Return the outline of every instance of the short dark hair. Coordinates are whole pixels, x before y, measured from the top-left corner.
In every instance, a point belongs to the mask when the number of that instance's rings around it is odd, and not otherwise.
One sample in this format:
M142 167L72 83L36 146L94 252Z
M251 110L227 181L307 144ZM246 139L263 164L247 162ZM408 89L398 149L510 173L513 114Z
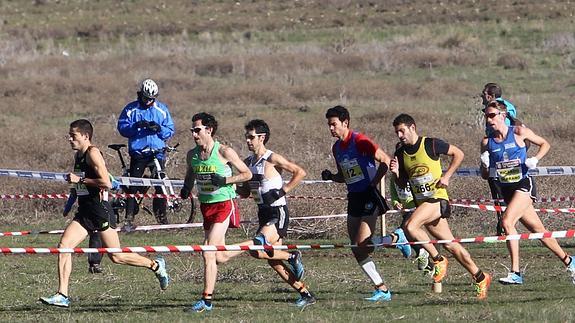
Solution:
M500 98L502 95L502 91L500 86L496 83L486 83L484 87L484 92L496 98Z
M250 121L244 127L246 131L250 131L253 130L258 134L265 134L264 145L268 142L270 136L270 132L268 124L263 120L259 119L255 119Z
M202 124L203 125L212 129L211 135L214 136L216 132L218 127L218 123L213 115L210 114L205 112L195 114L192 118L192 122L196 121L201 120Z
M350 116L349 112L345 107L338 105L336 106L331 108L327 110L325 117L328 119L334 117L336 117L342 122L346 121L344 120L350 121Z
M89 120L83 119L79 119L74 121L70 124L70 129L75 128L73 129L77 129L79 133L85 135L87 134L90 140L92 139L93 133L93 127Z
M400 125L400 124L404 124L409 127L409 126L414 125L416 124L414 118L411 116L407 114L399 114L393 121L393 126L396 127Z

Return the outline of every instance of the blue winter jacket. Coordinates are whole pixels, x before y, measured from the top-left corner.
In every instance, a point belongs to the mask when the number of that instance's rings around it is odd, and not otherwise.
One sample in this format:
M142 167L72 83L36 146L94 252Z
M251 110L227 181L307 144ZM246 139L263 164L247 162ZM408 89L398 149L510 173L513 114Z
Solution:
M156 150L160 150L166 146L165 141L171 138L175 132L175 126L168 109L167 105L157 100L149 107L142 106L137 100L126 105L122 111L118 120L117 129L122 136L128 138L129 153L131 156L138 155L147 155L150 149ZM152 121L160 125L160 130L157 134L146 128L138 128L136 123L140 121ZM163 154L158 154L157 159L164 159Z

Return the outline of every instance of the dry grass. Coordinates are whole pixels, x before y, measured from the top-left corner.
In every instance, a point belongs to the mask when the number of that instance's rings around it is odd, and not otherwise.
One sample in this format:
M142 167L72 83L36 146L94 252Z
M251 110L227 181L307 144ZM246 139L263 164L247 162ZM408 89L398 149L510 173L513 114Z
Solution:
M573 60L568 52L570 31L561 31L562 22L541 24L536 18L516 25L514 15L525 17L555 17L557 10L568 12L560 1L544 5L534 1L501 3L496 20L488 14L491 3L480 1L473 6L463 2L448 6L430 1L416 4L427 8L416 15L415 3L389 2L384 8L375 3L342 1L294 3L203 3L171 2L171 6L135 6L131 3L100 2L103 12L93 13L98 8L86 8L80 13L67 1L57 3L38 1L36 5L5 3L8 22L4 27L7 36L0 39L0 89L2 112L0 119L5 144L1 147L0 162L1 167L63 171L70 168L71 153L63 137L70 120L89 117L96 125L95 143L100 146L125 140L114 131L117 117L124 104L133 99L139 79L150 76L159 81L162 100L170 105L178 130L173 142L180 142L184 150L194 145L187 130L192 114L201 111L213 112L221 122L220 138L231 144L244 156L247 152L241 136L244 122L255 117L267 120L272 128L271 147L303 165L313 179L324 168L334 166L329 147L332 143L322 118L326 108L338 104L346 104L352 112L352 127L370 134L390 154L396 141L390 124L393 117L402 112L414 114L422 133L443 138L461 147L467 154L464 166L476 166L477 144L483 133L475 95L485 82L494 81L504 84L505 95L518 105L520 116L557 146L572 141L571 112L565 104L571 97ZM544 51L553 51L563 63L560 71L536 64L540 59L525 34L536 34ZM59 184L30 185L11 180L4 183L4 192L52 192L65 190ZM312 207L298 202L293 213L315 214L341 212L345 206L321 203ZM567 150L553 149L544 164L568 164L571 156ZM455 185L453 195L468 196L470 192L484 191L484 182ZM29 213L34 209L58 210L58 205L30 205L14 212ZM176 177L185 173L182 153L175 157L177 165L171 170ZM111 152L103 149L111 170L117 173L120 167ZM240 18L258 13L257 20L248 26ZM85 17L108 16L110 23L103 24ZM42 19L48 11L54 11L55 20ZM142 16L152 17L145 26L137 19ZM324 193L340 195L342 188L338 187ZM553 111L554 119L540 111ZM457 18L460 24L444 25ZM71 14L68 19L56 19Z

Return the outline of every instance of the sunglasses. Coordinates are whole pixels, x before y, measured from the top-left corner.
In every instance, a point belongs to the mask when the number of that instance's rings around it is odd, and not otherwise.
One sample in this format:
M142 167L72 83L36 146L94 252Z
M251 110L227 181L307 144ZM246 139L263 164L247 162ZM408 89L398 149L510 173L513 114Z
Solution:
M190 128L190 132L191 130L192 132L197 134L201 132L202 130L208 128L205 126L200 126L196 127Z
M245 138L249 140L254 140L257 136L261 136L266 134L256 133L255 135L249 134L245 134Z
M483 116L487 119L492 119L498 115L502 114L500 113L502 112L498 112L496 113L487 113Z

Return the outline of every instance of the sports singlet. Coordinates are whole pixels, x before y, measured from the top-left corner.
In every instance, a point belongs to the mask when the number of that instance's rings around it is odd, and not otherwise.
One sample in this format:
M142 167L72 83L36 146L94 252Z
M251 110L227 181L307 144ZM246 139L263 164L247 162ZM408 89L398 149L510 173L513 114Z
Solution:
M442 171L440 159L434 160L430 157L428 155L425 148L425 142L426 138L422 137L420 144L415 154L409 154L403 149L403 166L406 171L411 188L412 194L418 205L426 200L431 198L438 199L448 199L447 189L443 188L437 188L436 185L442 175Z
M78 199L79 205L91 199L97 202L101 201L100 200L100 190L98 187L88 186L82 183L76 183L71 186L76 192ZM83 155L76 154L75 158L74 169L74 173L83 173L85 178L97 178L97 175L94 169L88 165L86 158L88 151L94 146L90 146Z
M494 140L494 138L488 138L487 149L489 151L490 163L490 167L494 167L495 172L495 176L501 184L509 184L518 182L527 176L527 169L525 162L527 156L526 151L526 147L519 147L515 139L514 126L510 126L508 129L507 135L503 141L499 143Z
M338 140L334 145L334 150L335 158L343 173L343 176L349 192L362 192L366 190L371 183L371 181L375 175L376 171L375 161L373 156L369 156L363 155L359 152L355 141L357 133L353 132L351 136L349 146L345 149L341 149L342 140Z
M198 198L201 203L214 203L228 200L235 198L236 194L232 184L227 184L219 188L211 183L213 173L226 177L232 176L232 171L229 165L222 163L218 155L220 143L216 140L210 156L207 160L202 160L200 157L200 147L196 146L192 152L192 156L189 167L191 167L196 175L196 180L198 192Z
M254 155L249 156L246 160L249 168L253 175L251 179L247 182L250 188L251 195L256 203L259 205L264 205L262 195L272 189L281 189L283 185L283 181L281 175L276 176L268 179L265 178L265 165L268 159L274 153L270 150L267 150L262 157L256 160L256 156ZM273 202L270 206L279 206L286 205L286 201L285 197L283 197Z

